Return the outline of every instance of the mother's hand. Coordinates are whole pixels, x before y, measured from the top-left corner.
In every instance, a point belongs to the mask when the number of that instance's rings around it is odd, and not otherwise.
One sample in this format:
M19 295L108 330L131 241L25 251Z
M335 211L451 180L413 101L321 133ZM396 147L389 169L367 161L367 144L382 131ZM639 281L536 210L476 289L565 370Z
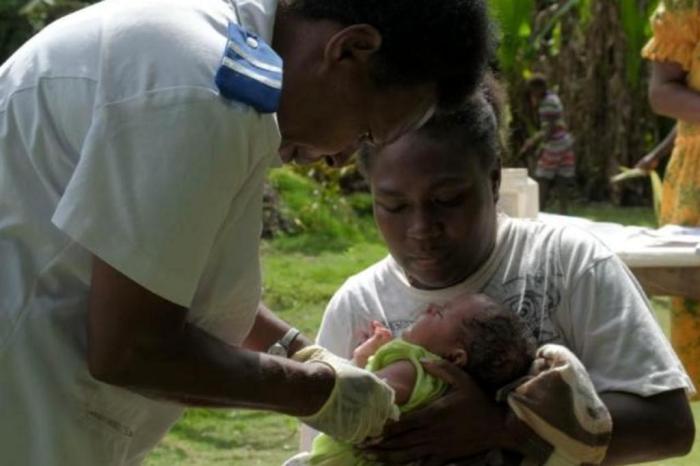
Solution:
M424 408L405 415L397 422L386 426L380 440L364 446L364 454L388 464L402 464L420 461L426 465L441 465L451 460L466 457L495 448L503 447L502 436L505 429L506 408L498 405L481 390L470 376L461 369L446 361L422 363L426 371L451 385L450 391L445 395Z

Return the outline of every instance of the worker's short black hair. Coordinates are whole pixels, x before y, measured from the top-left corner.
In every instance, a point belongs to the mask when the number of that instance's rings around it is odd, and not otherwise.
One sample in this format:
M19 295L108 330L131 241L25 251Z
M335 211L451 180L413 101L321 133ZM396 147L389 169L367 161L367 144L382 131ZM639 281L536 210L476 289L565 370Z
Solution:
M474 90L493 54L495 47L495 36L485 0L290 0L288 9L306 18L331 20L347 26L354 24L368 24L377 29L383 38L373 63L372 78L378 86L395 86L433 83L437 85L439 109L452 107L459 104Z

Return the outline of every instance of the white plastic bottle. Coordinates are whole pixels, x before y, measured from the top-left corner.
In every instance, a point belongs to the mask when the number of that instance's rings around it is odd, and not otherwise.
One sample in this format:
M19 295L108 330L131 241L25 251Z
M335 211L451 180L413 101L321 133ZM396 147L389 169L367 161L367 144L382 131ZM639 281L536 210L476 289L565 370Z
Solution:
M537 219L539 211L539 190L538 183L527 176L527 169L523 168L503 168L499 196L499 209L512 217Z

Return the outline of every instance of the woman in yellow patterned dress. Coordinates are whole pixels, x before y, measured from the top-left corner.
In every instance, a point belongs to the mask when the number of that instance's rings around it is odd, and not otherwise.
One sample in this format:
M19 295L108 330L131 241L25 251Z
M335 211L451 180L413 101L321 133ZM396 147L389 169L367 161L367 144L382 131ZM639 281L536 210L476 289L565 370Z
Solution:
M652 62L652 75L649 91L650 103L655 112L678 120L674 149L667 167L664 180L660 223L690 226L700 226L700 0L663 0L652 18L653 37L643 50L643 56ZM672 319L671 340L696 386L700 386L700 302L681 298L673 298L672 303ZM658 157L652 157L642 161L641 166L652 169L658 161Z

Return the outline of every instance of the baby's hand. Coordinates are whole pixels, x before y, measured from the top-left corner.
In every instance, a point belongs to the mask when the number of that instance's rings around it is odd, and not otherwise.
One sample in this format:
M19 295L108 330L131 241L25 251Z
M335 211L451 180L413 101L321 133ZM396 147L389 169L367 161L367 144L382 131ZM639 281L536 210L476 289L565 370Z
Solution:
M378 321L372 321L372 333L367 340L358 346L353 353L353 362L359 367L363 367L366 365L368 358L375 353L377 349L392 340L393 338L391 331Z

